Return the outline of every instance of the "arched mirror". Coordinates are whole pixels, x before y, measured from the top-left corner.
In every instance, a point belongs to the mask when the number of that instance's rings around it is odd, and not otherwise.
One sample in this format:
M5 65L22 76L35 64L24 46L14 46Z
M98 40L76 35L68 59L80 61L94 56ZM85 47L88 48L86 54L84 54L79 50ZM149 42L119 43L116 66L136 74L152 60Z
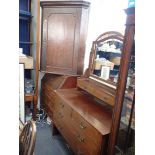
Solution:
M124 38L122 34L118 32L113 31L109 31L102 34L94 41L93 42L92 49L90 57L89 72L89 77L99 80L112 86L116 86L117 82L120 64L121 57L123 44L123 40Z

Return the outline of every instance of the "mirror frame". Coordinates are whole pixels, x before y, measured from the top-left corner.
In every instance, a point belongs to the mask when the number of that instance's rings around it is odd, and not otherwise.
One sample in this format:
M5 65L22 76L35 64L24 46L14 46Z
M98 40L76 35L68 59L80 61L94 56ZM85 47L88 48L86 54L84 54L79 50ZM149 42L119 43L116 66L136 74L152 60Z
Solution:
M89 60L89 78L91 78L98 81L110 86L114 88L116 88L117 83L115 83L110 80L105 80L101 78L94 74L93 73L95 63L96 53L96 47L97 43L102 42L103 42L110 39L114 39L118 40L122 42L122 46L123 45L124 37L120 32L114 31L109 31L104 33L100 35L99 35L95 41L93 41L91 50Z

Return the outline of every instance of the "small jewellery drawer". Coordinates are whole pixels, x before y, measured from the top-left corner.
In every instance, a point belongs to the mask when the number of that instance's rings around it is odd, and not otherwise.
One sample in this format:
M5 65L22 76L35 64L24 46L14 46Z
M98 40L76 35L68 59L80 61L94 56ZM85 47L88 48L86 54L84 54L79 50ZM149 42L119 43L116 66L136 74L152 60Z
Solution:
M115 97L114 95L109 93L105 91L102 91L104 90L98 87L97 91L94 91L95 96L96 96L105 102L111 105L114 105Z
M77 82L77 86L82 89L86 91L96 97L107 103L111 105L114 105L115 97L115 90L111 89L113 88L108 88L104 86L100 86L99 84L92 82L92 80L86 78L84 79L78 79Z

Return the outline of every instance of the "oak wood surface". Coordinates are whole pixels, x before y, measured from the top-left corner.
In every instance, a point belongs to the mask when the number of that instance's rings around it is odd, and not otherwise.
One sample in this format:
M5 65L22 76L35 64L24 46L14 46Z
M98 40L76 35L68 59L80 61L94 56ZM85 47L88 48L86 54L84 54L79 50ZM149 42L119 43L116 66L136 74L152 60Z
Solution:
M44 110L45 108L45 110L50 118L53 120L53 107L55 103L55 100L56 90L60 89L69 88L75 88L76 86L77 80L77 76L67 76L51 74L45 74L41 81L41 105Z
M63 89L61 90L57 90L57 95L61 97L64 101L68 103L68 105L72 107L74 109L88 122L93 126L101 133L104 135L110 133L111 121L111 112L109 111L103 106L97 103L93 100L91 96L87 95L86 94L84 91L80 91L76 89Z
M72 89L60 89L56 91L55 102L54 106L53 119L54 123L59 131L66 140L76 154L91 155L100 155L104 152L106 152L106 146L108 135L110 131L111 123L111 111L110 111L94 101L92 97L87 94L83 91L79 91L78 89L74 88Z
M77 83L77 87L78 87L86 91L94 96L95 96L108 104L112 105L112 106L114 105L115 97L115 89L109 87L100 83L89 78L78 78Z
M79 1L43 1L41 2L42 10L42 22L41 55L41 71L48 73L61 74L75 75L79 75L83 74L83 68L85 48L85 43L87 31L88 15L89 2Z
M66 140L69 145L74 152L79 155L81 154L86 155L99 155L107 151L107 141L109 136L111 125L111 116L112 112L109 108L105 107L96 101L93 96L84 91L80 90L76 88L77 84L77 76L65 76L49 74L45 74L42 80L41 87L41 102L43 107L47 113L49 117L53 120L54 125L53 130L53 135L58 134L58 130ZM99 87L101 86L93 82ZM106 85L105 88L110 89ZM114 92L112 89L110 93Z

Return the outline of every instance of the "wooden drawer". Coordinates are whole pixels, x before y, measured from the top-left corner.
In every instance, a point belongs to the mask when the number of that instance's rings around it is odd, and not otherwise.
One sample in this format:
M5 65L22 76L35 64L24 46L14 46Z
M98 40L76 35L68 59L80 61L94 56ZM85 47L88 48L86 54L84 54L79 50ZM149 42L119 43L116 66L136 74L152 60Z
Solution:
M54 89L51 88L46 84L44 85L46 90L50 92L50 91Z
M54 100L53 102L47 94L45 95L44 93L42 96L45 104L49 106L53 109L54 104Z
M48 117L49 115L52 120L53 118L53 108L54 102L51 101L49 97L50 96L45 95L47 94L42 93L41 96L42 100L40 101L42 101L42 105L44 109L48 115Z
M46 103L48 102L43 103L45 102L42 102L42 107L46 112L49 117L50 115L50 117L53 121L53 108L51 107L47 104Z
M64 129L62 134L65 138L67 142L71 148L76 154L77 151L77 141L74 135L73 130L68 129L65 125L64 128Z
M55 102L54 107L54 113L55 117L60 118L62 118L64 122L68 124L68 123L70 120L72 111L71 107L66 104L65 105L65 101L64 103L60 98L56 100L59 102Z
M71 119L71 124L73 129L75 133L75 137L77 141L77 146L78 154L85 155L99 155L99 151L100 153L102 149L102 146L100 145L98 145L102 143L102 135L92 126L77 113L78 112L73 111Z
M75 135L72 129L67 127L69 126L68 125L59 120L60 121L54 121L54 123L61 134L65 139L71 148L76 154L77 151L77 141L75 137Z
M96 97L107 103L111 105L114 105L115 97L115 90L111 89L113 88L108 88L107 86L103 86L99 85L93 81L87 78L83 79L78 79L77 82L77 87L78 87L86 91Z
M56 121L55 124L57 128L61 134L65 139L69 145L76 155L100 155L95 152L95 154L92 148L93 147L89 145L91 148L88 148L88 146L87 142L85 140L84 142L79 139L82 137L80 137L75 133L74 128L70 129L69 127L68 129L68 125L64 124L60 121Z
M78 90L69 90L66 89L57 91L57 95L55 96L54 111L53 115L54 114L53 118L57 128L58 125L58 129L62 135L66 140L71 147L75 154L80 155L101 155L104 150L106 151L107 145L106 147L105 142L107 142L107 138L106 138L109 133L110 123L110 115L105 109L100 106L94 101L92 101L90 97L86 95L84 95ZM94 110L98 110L97 112Z
M45 100L46 100L47 104L51 105L53 107L55 100L55 93L48 92L46 89L43 93L42 91L42 99Z
M101 145L97 145L100 144L101 144L102 139L102 135L100 135L96 129L95 129L88 123L83 119L66 104L64 103L63 102L64 106L62 107L61 108L60 104L56 104L54 112L54 116L53 116L56 126L58 126L58 129L60 132L71 146L71 147L76 153L79 149L79 154L87 155L98 155L101 150ZM76 143L76 147L75 145ZM71 123L68 123L69 122Z
M54 115L53 113L54 121L54 122L58 122L56 121L61 122L63 123L61 124L64 124L66 119L65 120L66 117L64 113L62 111L58 110L54 110Z
M44 92L46 91L47 93L52 94L54 93L55 95L55 91L47 85L46 84L42 84L41 90Z
M103 91L103 89L98 87L96 90L95 88L93 92L94 94L94 95L98 97L98 98L111 105L114 105L115 100L115 96L105 91Z
M57 95L55 98L55 104L54 108L58 110L62 110L63 108L63 111L66 107L65 102L61 100Z
M70 106L68 106L65 102L60 99L62 98L57 97L56 101L54 105L54 110L53 117L54 123L61 134L65 139L71 148L74 152L77 152L77 145L78 141L77 141L74 129L71 123L68 122L70 122L72 110Z
M46 88L44 91L44 95L45 94L49 96L51 96L51 91L48 91Z
M93 93L94 89L91 85L91 83L84 84L86 83L81 80L78 80L77 83L78 87L79 87L84 90L85 90L90 93Z
M44 91L46 88L45 84L42 84L41 87L41 91Z
M92 138L96 139L95 138L97 137L93 136L95 137L90 138L89 136L83 134L77 133L76 132L76 137L75 137L77 140L78 141L77 146L77 150L80 150L81 154L83 153L83 155L99 155L102 149L102 146L100 144L102 143L95 144L92 140Z
M93 142L97 145L100 143L101 143L102 139L102 135L92 126L84 119L80 116L77 112L73 111L71 119L72 123L72 124L75 128L76 131L81 134L85 136L85 137L89 137L92 141Z

